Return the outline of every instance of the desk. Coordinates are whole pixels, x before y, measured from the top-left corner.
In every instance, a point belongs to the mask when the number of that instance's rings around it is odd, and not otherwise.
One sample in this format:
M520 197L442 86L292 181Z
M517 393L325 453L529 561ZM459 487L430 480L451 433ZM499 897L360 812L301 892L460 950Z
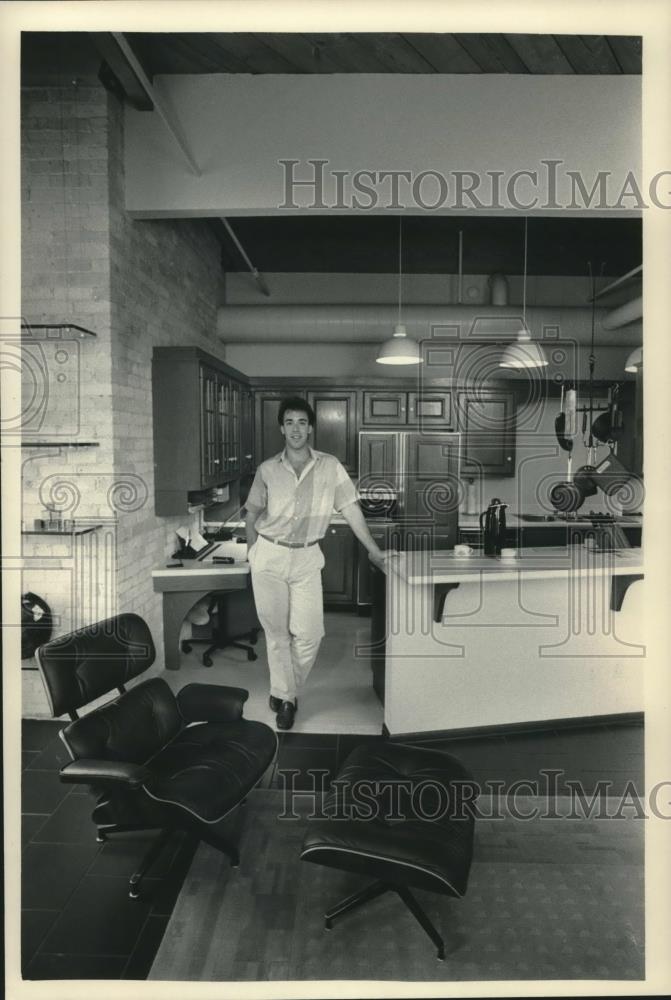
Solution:
M252 586L245 545L230 542L220 544L202 560L185 560L182 567L168 570L165 565L152 571L153 590L163 594L163 627L165 668L178 671L180 663L179 637L184 618L196 603L213 591L239 590ZM214 553L218 555L232 555L236 560L235 564L216 564L211 561Z

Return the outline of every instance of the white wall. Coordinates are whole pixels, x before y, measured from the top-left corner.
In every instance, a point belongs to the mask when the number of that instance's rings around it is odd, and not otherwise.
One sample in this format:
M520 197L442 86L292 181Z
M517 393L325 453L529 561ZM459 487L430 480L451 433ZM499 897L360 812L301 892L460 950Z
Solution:
M541 201L548 199L543 159L563 159L565 169L581 171L589 187L598 170L610 170L617 195L629 170L640 173L641 117L641 78L633 76L401 75L230 75L158 76L154 82L176 115L202 176L198 177L188 167L176 143L155 112L142 112L126 107L127 141L126 148L127 210L142 215L274 214L285 200L284 180L278 159L327 159L329 170L435 170L447 175L454 171L503 171L505 178L518 170L542 171ZM561 204L568 202L568 188L561 184L557 192ZM520 210L505 197L506 209ZM312 199L310 192L301 196L308 205ZM522 184L518 193L526 198L528 191ZM424 201L434 197L427 186Z

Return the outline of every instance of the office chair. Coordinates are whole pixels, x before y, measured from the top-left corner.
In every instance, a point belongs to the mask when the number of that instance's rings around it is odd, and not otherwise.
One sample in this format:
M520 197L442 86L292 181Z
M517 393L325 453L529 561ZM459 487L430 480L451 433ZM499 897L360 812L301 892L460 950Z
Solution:
M213 595L208 607L211 624L216 619L211 635L206 638L193 637L180 643L182 653L190 653L194 643L206 642L210 644L201 657L203 665L210 668L213 664L211 654L217 650L232 647L246 651L248 661L255 661L258 657L252 646L256 645L261 626L257 618L253 595L251 589L220 592ZM247 639L249 643L241 643L239 639Z
M99 843L115 832L159 829L159 834L130 880L129 895L137 900L143 878L175 831L182 831L223 851L237 867L238 847L222 829L223 820L243 801L276 755L277 739L272 729L263 723L242 719L247 690L219 685L188 684L175 695L162 677L151 677L126 690L126 684L146 671L156 658L150 629L140 617L128 612L49 641L37 650L36 657L54 718L67 713L72 721L59 733L72 759L60 772L61 782L87 785L95 798L92 815ZM78 710L117 688L120 695L80 717Z

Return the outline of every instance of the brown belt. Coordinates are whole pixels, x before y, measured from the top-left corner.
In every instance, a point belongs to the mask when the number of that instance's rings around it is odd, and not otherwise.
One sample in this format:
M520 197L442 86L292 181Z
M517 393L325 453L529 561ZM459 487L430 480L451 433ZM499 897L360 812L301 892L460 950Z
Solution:
M272 539L258 532L259 537L263 538L273 544L274 544L293 549L306 548L316 544L319 540L318 539L310 542L302 543L287 542L277 539Z

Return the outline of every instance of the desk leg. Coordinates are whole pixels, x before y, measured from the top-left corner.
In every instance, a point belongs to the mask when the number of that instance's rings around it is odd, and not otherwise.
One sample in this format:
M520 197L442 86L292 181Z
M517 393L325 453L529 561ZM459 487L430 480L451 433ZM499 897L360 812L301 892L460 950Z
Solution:
M168 592L163 592L163 625L164 647L164 659L166 670L180 670L180 659L179 638L182 625L187 614L196 603L208 594L209 590L202 591Z

